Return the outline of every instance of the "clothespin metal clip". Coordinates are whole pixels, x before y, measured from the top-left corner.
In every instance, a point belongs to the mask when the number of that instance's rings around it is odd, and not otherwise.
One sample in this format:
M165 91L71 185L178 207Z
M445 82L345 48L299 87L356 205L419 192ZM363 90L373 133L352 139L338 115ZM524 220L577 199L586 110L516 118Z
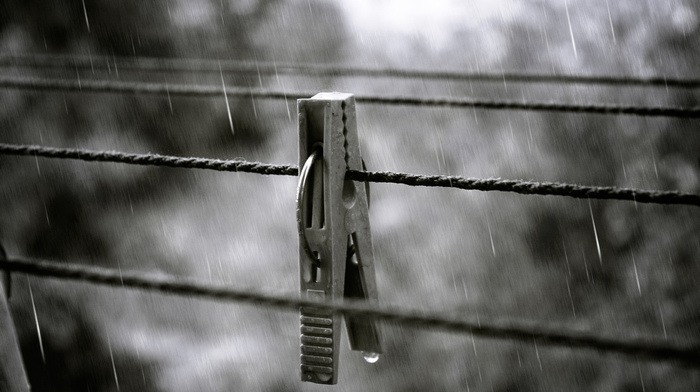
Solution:
M300 280L302 297L320 300L363 299L374 302L378 300L368 212L368 193L363 185L345 179L346 170L362 170L363 162L360 153L355 114L354 95L339 93L320 93L309 99L298 99L299 129L300 178L297 196L297 219L300 238ZM313 308L301 308L301 380L322 384L337 384L338 362L341 332L339 315ZM366 362L375 363L381 350L379 332L373 321L346 315L345 319L351 350L363 351Z

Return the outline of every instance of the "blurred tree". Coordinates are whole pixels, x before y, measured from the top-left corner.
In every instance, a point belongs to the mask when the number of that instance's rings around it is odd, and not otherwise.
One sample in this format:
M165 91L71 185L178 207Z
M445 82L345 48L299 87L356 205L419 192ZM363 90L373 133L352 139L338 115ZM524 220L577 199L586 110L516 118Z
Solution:
M380 186L374 216L385 225L374 243L382 259L382 299L435 307L457 315L502 315L570 322L599 331L697 337L700 310L695 292L700 274L699 222L689 207L662 207L623 202L587 201L491 194L484 198L438 191L383 192ZM421 68L452 63L471 70L509 70L548 73L694 75L699 57L697 20L700 4L681 0L666 3L614 1L593 5L532 0L506 6L497 2L469 2L468 15L479 14L479 6L492 13L481 23L461 19L450 42L437 51L421 29L431 22L427 15L404 43L380 28L348 47L349 31L333 2L180 0L152 2L94 0L42 2L34 1L0 3L0 50L117 56L151 56L315 62L348 62ZM424 164L450 174L471 174L700 192L700 143L694 121L577 115L434 110L377 109L366 105L362 109L375 159L396 166L420 167ZM288 120L286 111L264 111L251 100L232 100L233 135L222 97L212 100L119 96L86 98L78 95L1 92L0 137L3 141L146 151L185 155L240 156L271 149L272 127ZM640 390L644 381L648 389L697 390L700 380L684 371L566 350L538 350L534 344L496 343L396 327L386 337L387 360L370 369L371 379L353 379L347 388L421 390ZM133 204L139 212L177 198L200 198L192 191L201 183L197 175L169 170L137 169L37 161L36 167L2 157L2 236L25 254L58 259L86 259L113 266L119 258L100 220L124 213ZM343 88L409 93L584 102L616 102L698 106L695 91L566 86L462 83L406 86L395 80L343 81ZM93 379L83 371L92 359L106 362L104 338L89 328L95 322L76 316L77 327L62 319L54 327L71 331L68 341L85 351L68 370L57 360L38 362L31 314L17 320L27 332L23 341L32 377L69 378L103 391L114 387L107 367L101 365ZM220 75L146 75L115 69L113 63L94 77L161 82L221 83ZM127 352L115 352L118 369L130 369L123 384L138 383L138 366L158 370ZM69 358L72 346L48 332L45 341L47 358ZM274 367L264 385L270 390L300 389L281 376L285 372ZM226 75L225 84L255 88L264 82L255 75ZM90 71L32 71L35 75L69 78L93 77ZM140 229L139 245L151 249L163 227ZM236 366L223 372L232 385L247 378ZM138 260L153 268L176 271L178 267L158 260ZM207 321L185 322L169 327L202 331ZM332 79L300 81L327 89L337 86ZM404 5L385 20L394 22L410 12ZM57 308L49 315L78 314L86 310ZM76 301L75 295L57 293L57 303ZM29 303L22 297L13 309L26 313ZM249 320L259 329L279 319ZM164 309L148 316L167 324ZM455 1L449 14L462 15ZM64 379L55 385L77 387ZM284 76L274 80L284 90Z
M96 65L95 70L65 70L35 69L10 72L14 74L65 78L138 80L173 83L191 82L221 84L220 75L148 74L118 69L119 57L171 57L237 59L269 58L298 43L289 40L304 31L297 27L309 24L308 10L319 12L336 21L337 10L330 4L308 5L304 2L263 1L169 0L152 2L95 0L21 1L0 2L0 51L113 57L113 63ZM258 117L251 101L231 99L231 114L227 114L223 99L171 99L133 96L85 96L79 94L4 92L0 112L0 140L8 142L148 151L179 155L240 156L268 148L269 126L273 121ZM3 239L25 255L60 260L89 260L96 264L117 266L121 256L114 253L113 239L102 228L111 215L177 198L197 187L195 175L180 171L101 167L96 169L68 162L37 163L36 171L11 159L2 158L0 165L3 181L0 223ZM43 316L57 321L44 331L45 362L38 355L32 317L17 318L29 376L34 390L79 390L106 391L115 389L110 361L104 336L95 333L86 308L99 314L100 310L69 304L81 299L68 290L51 293L59 307L47 307ZM114 360L119 371L121 390L157 390L153 364L129 351L114 350ZM342 51L342 25L336 25L331 35L316 29L314 37L302 37L309 45L298 60L328 59ZM226 75L226 85L260 87L258 75ZM171 260L152 267L176 272L181 264ZM19 296L12 306L18 312L28 309L27 296ZM275 31L274 43L264 32ZM227 117L232 116L233 131Z

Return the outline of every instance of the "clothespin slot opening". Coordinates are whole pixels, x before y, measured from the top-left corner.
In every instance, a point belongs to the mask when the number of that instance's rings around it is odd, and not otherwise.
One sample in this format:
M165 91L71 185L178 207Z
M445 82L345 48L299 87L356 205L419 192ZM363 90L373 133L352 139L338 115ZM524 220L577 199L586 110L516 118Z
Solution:
M322 280L321 258L319 250L313 250L306 235L308 229L322 229L325 225L325 215L323 199L323 187L322 144L317 144L303 166L300 175L300 179L297 194L297 205L298 203L297 218L298 230L300 237L300 241L305 252L312 265L307 266L303 272L304 280L308 282L318 283Z

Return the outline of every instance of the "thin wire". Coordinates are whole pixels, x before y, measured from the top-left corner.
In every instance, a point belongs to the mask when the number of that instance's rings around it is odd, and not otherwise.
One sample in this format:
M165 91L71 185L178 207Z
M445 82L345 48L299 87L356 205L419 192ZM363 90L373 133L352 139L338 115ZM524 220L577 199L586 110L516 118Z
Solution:
M379 183L391 183L415 186L450 188L468 190L509 192L527 195L549 195L588 199L606 199L635 201L639 203L672 204L700 206L700 194L693 194L676 191L665 191L625 188L593 186L551 182L540 182L492 178L488 179L468 178L456 176L426 175L384 171L365 171L347 170L346 179ZM191 158L150 154L136 154L111 151L97 151L82 149L67 149L29 145L19 145L0 143L0 154L77 160L121 163L150 166L161 166L177 168L202 169L230 172L244 172L267 175L298 176L298 167L294 165L280 165L238 160L224 160L201 158Z
M372 104L407 106L473 108L496 110L518 110L559 112L660 117L700 118L700 107L647 106L608 104L572 104L557 102L544 102L445 97L423 98L408 96L360 95L355 96L356 102ZM222 87L207 85L175 85L155 83L99 80L73 80L20 77L0 77L0 88L9 88L39 91L67 91L78 92L163 95L173 96L206 97L221 96ZM315 93L302 91L290 92L233 87L229 86L225 90L227 96L236 97L274 99L296 99L312 97Z
M0 77L0 87L41 91L55 91L107 93L136 94L205 97L218 97L225 91L228 96L237 97L250 97L274 99L291 99L308 98L316 93L307 93L301 92L293 94L269 90L252 90L248 88L242 88L229 86L224 90L221 86L205 85L189 85L118 81L102 80L73 80L18 77Z
M508 320L469 320L449 318L437 313L382 307L359 301L340 301L320 302L289 295L283 296L258 293L248 290L239 290L171 276L146 274L135 271L119 271L106 268L15 257L0 262L0 269L40 276L114 286L153 290L171 294L241 302L298 311L300 307L309 307L346 315L395 322L403 324L494 338L527 341L537 340L539 344L592 349L600 351L631 355L659 361L677 361L687 366L700 367L700 345L696 343L683 343L662 339L602 336L591 332L550 326L535 322Z
M641 77L629 76L563 75L511 72L492 73L488 72L440 71L417 70L390 68L377 68L371 69L364 67L335 64L316 64L280 63L233 60L223 60L221 64L221 73L280 73L330 77L338 76L382 77L433 80L502 82L516 83L555 83L622 86L645 86L691 88L700 87L700 78L680 78L657 76ZM118 63L120 69L142 72L159 72L218 73L219 69L215 60L186 59L180 58L118 57L74 55L8 54L1 54L0 59L0 66L8 67L105 69L111 64Z

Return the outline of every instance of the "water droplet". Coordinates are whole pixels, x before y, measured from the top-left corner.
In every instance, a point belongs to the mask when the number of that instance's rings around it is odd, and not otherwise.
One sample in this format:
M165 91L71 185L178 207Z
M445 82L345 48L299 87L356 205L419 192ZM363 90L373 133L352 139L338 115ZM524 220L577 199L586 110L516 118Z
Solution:
M590 201L590 199L588 199L589 208L590 214L592 221L595 239L596 241L597 252L599 257L600 265L602 265L602 256L600 244L596 227L594 218Z
M39 322L38 320L36 308L30 282L27 276L27 282L32 306L37 333L40 349L42 360L44 364L46 363L44 350Z
M370 352L363 352L363 356L365 361L372 364L377 362L378 361L380 356L378 353Z
M220 59L218 63L219 67L222 84L222 87L225 100L228 117L230 128L232 135L235 135L234 126L233 126L231 110L227 96L226 86L225 83L222 70L220 63ZM169 98L169 93L168 96Z
M568 1L566 0L565 1L565 10L568 23L571 40L572 41L573 51L576 59L577 58L578 58L577 54L577 50L576 43L574 37L571 21L569 13L568 5Z

